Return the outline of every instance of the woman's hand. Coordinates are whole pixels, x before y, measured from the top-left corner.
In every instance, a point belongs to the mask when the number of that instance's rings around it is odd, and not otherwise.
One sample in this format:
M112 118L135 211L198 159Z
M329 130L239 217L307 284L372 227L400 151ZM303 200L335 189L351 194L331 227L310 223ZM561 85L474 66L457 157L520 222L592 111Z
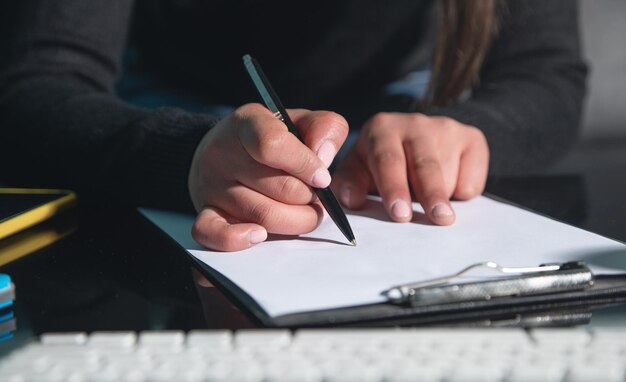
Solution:
M366 122L357 142L340 164L334 177L333 188L341 201L348 208L357 209L363 206L367 194L378 191L389 216L397 222L411 221L412 217L410 185L416 198L421 204L428 218L435 224L448 225L455 221L455 214L449 202L450 198L465 200L481 194L485 185L488 171L489 151L486 139L480 130L446 117L431 117L416 113L379 113Z
M192 232L194 239L204 246L217 250L232 251L241 250L265 240L268 232L294 235L310 232L319 224L323 216L323 209L311 187L325 188L330 184L331 178L327 169L347 136L348 126L344 118L332 112L302 110L289 110L289 115L302 135L304 143L287 130L286 125L275 117L268 109L259 104L248 104L237 109L222 120L203 137L195 152L189 173L188 184L190 195L198 214Z

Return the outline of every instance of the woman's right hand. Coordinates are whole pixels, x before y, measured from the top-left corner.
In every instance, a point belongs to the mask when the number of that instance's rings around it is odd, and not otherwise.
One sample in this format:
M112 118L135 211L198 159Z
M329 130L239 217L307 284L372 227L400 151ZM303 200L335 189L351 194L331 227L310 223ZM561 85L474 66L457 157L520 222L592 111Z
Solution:
M203 137L194 154L188 178L188 185L191 199L198 213L192 232L194 239L201 244L214 250L231 251L242 250L265 240L268 233L295 235L310 232L320 223L323 216L323 209L311 187L324 188L330 184L331 178L327 169L347 136L348 125L345 119L336 113L298 109L287 110L303 138L304 143L287 130L286 125L260 104L248 104L240 107L223 119Z

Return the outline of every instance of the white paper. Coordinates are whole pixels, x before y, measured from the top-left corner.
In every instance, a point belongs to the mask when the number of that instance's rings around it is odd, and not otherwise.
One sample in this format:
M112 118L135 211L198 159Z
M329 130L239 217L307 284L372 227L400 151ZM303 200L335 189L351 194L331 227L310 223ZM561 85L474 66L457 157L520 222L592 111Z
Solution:
M227 253L203 250L191 239L190 233L193 217L161 213L149 210L141 210L145 215L186 247L190 253L231 280L251 296L270 316L380 302L384 300L380 293L394 285L419 281L452 274L473 263L493 261L503 266L535 266L543 263L583 260L597 272L613 271L601 265L610 264L612 259L626 257L626 245L618 242L498 201L483 197L479 197L467 202L453 202L457 217L455 225L443 227L429 224L418 204L414 204L415 218L411 223L394 223L389 220L379 199L372 197L365 210L347 213L358 244L355 248L349 244L329 217L312 233L298 237L272 237L267 241L244 251Z

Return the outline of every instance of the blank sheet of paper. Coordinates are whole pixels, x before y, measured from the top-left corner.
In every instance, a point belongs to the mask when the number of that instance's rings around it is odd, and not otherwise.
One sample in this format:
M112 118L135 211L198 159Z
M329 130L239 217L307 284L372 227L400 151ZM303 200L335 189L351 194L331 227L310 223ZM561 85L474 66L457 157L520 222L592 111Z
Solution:
M579 260L586 261L595 272L606 272L611 270L594 265L594 259L609 256L626 256L626 245L615 241L486 197L479 197L467 202L453 202L458 221L452 226L442 227L428 224L418 204L413 205L416 215L412 223L394 223L389 220L378 198L372 197L364 210L347 213L358 244L355 248L349 244L329 217L312 233L296 237L272 237L267 241L244 251L228 253L203 250L191 240L190 233L193 217L161 213L151 210L141 210L145 215L185 247L193 255L231 280L252 297L271 316L380 302L384 301L381 292L394 285L419 281L452 274L473 263L493 261L503 266L535 266L543 263Z

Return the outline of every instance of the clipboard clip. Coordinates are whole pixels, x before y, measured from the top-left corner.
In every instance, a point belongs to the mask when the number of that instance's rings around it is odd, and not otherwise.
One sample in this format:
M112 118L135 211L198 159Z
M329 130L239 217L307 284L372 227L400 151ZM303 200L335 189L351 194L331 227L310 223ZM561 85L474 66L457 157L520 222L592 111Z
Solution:
M407 304L413 307L422 306L474 301L483 301L498 298L507 298L532 295L551 294L585 289L594 284L594 276L590 269L582 262L550 263L532 267L503 267L493 262L485 262L471 265L454 274L429 280L408 284L394 286L380 293L391 303L398 304ZM461 280L475 270L491 270L497 272L497 276L482 276L469 280Z

